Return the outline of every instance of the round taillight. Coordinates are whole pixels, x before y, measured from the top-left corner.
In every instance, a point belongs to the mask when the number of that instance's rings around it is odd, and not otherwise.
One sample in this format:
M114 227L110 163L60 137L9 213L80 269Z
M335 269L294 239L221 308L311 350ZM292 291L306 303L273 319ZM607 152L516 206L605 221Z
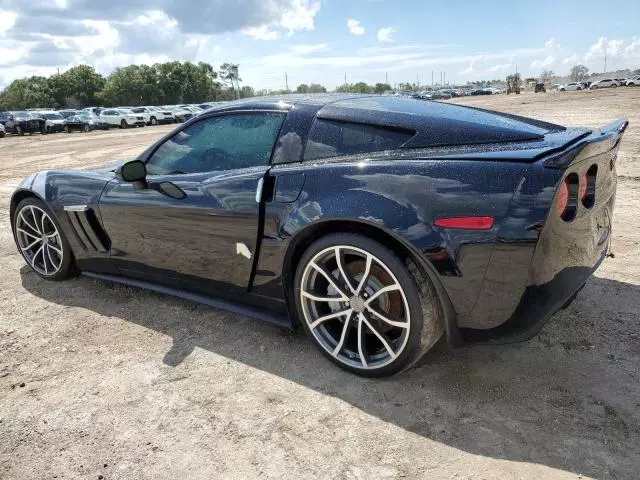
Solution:
M567 179L566 179L561 182L557 198L556 208L558 215L562 217L565 213L568 207L569 201L569 187Z

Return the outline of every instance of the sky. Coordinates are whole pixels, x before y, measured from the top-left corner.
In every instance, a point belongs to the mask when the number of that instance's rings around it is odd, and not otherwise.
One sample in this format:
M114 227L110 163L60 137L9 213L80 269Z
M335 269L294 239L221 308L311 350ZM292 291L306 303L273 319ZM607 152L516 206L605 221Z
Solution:
M50 75L79 64L93 65L100 73L108 74L119 66L177 60L202 61L218 66L225 62L239 63L243 83L258 89L294 88L301 83L319 83L331 89L346 82L388 83L417 82L428 85L443 78L452 83L505 77L517 70L525 76L538 76L543 69L566 75L572 66L581 62L594 71L603 72L606 51L608 70L640 68L640 0L611 1L478 1L466 0L430 2L423 0L26 0L0 0L0 89L15 79L31 75Z

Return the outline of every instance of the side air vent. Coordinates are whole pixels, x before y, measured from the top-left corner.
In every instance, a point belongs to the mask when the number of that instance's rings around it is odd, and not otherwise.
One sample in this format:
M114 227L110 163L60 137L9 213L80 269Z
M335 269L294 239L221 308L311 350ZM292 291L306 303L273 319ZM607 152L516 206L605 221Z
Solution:
M102 228L95 214L94 210L83 204L78 206L68 206L64 207L77 238L77 239L84 250L105 253L109 251L110 246L110 242L106 233Z

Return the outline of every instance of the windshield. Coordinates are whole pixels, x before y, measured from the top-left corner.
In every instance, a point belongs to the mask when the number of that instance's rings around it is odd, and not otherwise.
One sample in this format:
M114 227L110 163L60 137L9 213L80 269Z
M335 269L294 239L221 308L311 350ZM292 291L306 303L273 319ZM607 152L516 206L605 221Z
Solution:
M63 118L61 114L57 113L43 113L42 116L43 117L46 119L53 120L62 120Z
M144 108L136 108L129 110L134 113L145 113L146 109Z

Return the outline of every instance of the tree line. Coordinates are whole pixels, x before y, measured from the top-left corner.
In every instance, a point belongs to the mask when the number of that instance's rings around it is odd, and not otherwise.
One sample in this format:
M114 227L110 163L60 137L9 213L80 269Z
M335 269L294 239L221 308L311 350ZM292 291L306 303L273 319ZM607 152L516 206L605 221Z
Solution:
M175 61L150 65L132 65L118 68L106 78L89 65L79 65L59 74L55 74L49 77L36 76L15 80L0 93L0 110L9 110L35 108L80 108L99 105L106 106L127 105L131 106L173 104L228 100L253 96L255 91L249 86L240 87L241 79L238 72L238 65L225 63L216 71L212 65L203 62L197 63Z

